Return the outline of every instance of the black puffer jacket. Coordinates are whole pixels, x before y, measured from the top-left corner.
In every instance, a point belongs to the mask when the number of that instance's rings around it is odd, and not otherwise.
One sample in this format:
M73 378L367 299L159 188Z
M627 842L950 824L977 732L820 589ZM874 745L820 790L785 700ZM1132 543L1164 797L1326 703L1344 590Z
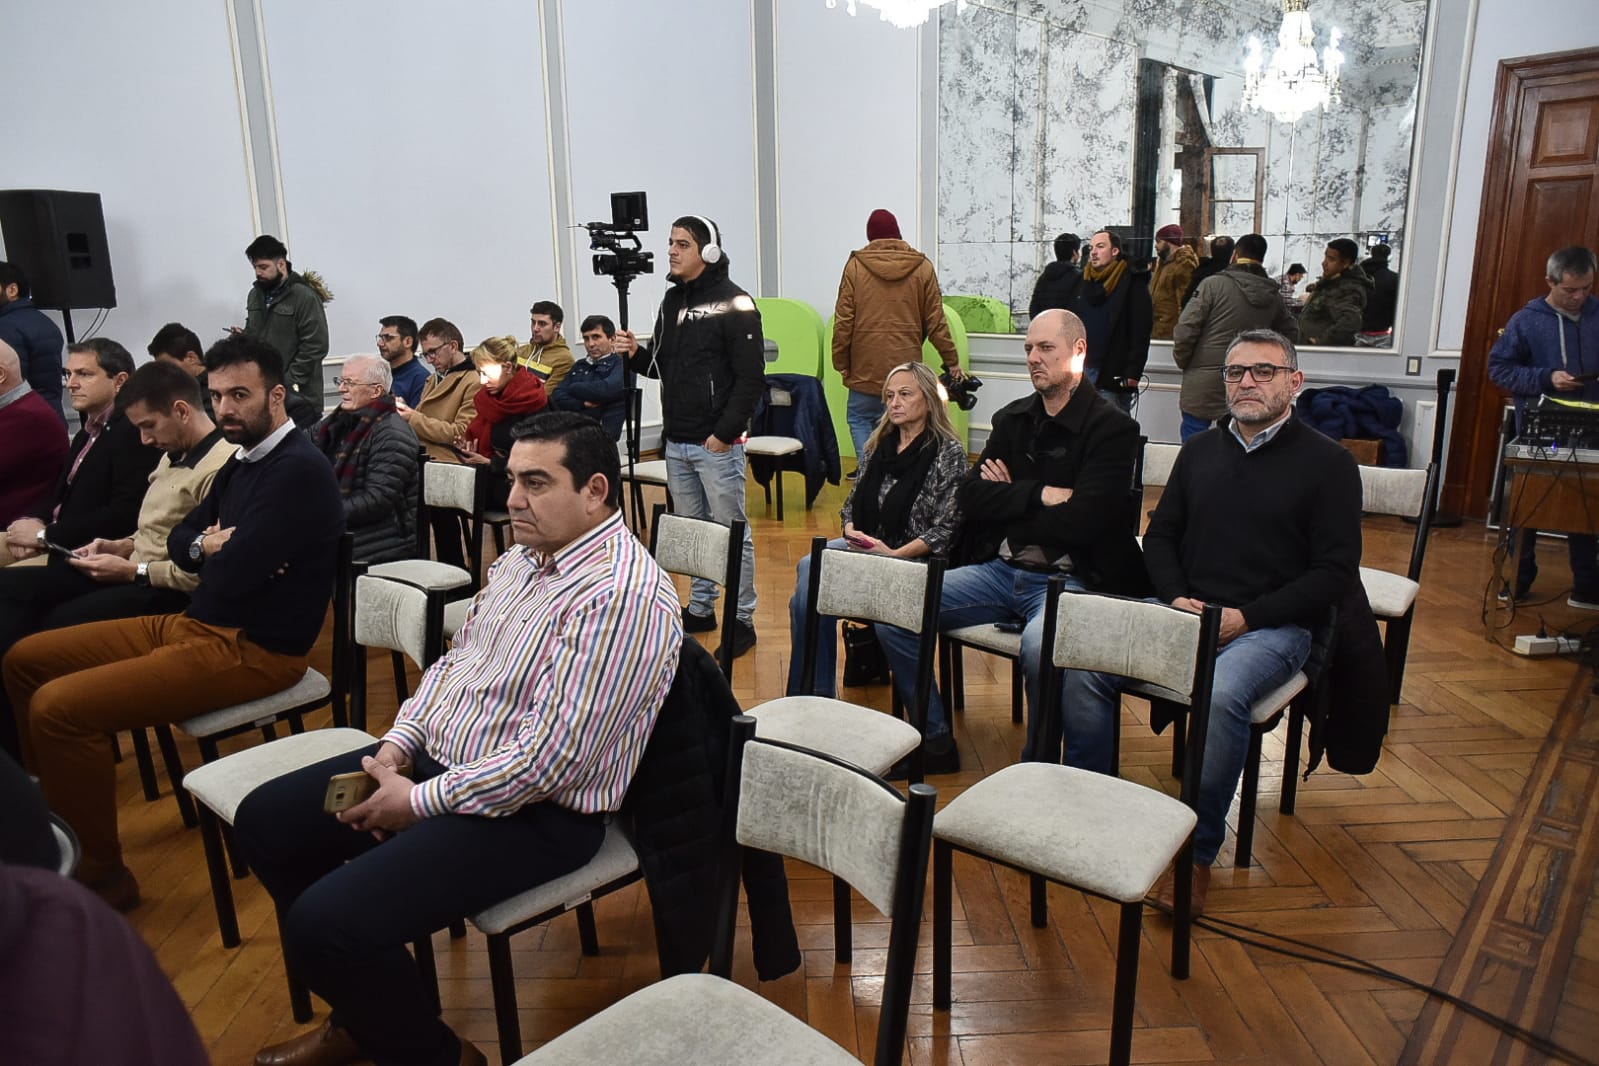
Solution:
M354 535L354 559L371 563L408 558L415 554L415 521L419 483L419 440L405 420L392 412L377 420L361 449L361 457L354 484L344 496L346 529ZM336 452L338 443L358 422L341 410L335 410L323 421L335 427L329 453Z
M640 345L629 363L634 372L661 380L664 433L668 440L683 443L700 443L713 435L729 445L745 432L764 383L764 345L760 315L752 298L728 278L729 263L725 253L717 263L708 265L698 277L686 283L674 282L663 299L649 346Z
M1035 286L1029 305L1029 317L1036 317L1047 309L1069 309L1081 277L1081 273L1076 264L1057 260L1046 265Z

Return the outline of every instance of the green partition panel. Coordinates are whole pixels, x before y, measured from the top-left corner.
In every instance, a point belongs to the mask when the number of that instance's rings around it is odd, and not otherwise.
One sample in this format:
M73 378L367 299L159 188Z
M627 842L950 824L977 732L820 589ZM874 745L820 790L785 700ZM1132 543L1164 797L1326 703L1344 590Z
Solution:
M759 298L755 301L762 318L762 330L765 338L778 346L777 358L765 366L766 373L789 373L818 378L824 361L823 346L824 323L816 309L804 301L780 298Z
M854 456L854 449L847 424L847 408L848 392L841 375L832 365L833 320L831 316L827 322L823 340L823 376L824 390L838 441L841 456ZM945 306L946 317L962 371L970 371L970 352L966 326L960 313L946 299ZM969 449L969 413L951 404L948 409L953 425L963 444ZM942 372L942 359L931 343L923 343L923 360L937 372Z
M955 307L963 319L968 332L1010 334L1017 332L1009 306L1003 301L993 297L961 295L945 295L944 300L946 305Z

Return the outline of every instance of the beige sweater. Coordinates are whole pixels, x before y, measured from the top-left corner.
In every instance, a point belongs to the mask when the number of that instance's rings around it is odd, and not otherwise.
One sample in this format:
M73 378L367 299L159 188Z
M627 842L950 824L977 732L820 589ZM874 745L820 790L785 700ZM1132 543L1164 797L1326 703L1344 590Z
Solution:
M174 527L203 501L220 469L239 450L219 435L209 439L209 447L201 454L198 446L174 464L170 453L162 457L152 473L139 513L138 527L133 539L132 561L147 563L152 586L190 592L198 585L199 577L174 566L168 555L168 538Z

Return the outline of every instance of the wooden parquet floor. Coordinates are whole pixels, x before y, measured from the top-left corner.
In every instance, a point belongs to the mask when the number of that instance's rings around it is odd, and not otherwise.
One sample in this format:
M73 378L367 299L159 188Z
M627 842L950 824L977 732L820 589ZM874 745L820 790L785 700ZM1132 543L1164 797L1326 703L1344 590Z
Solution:
M1536 834L1527 819L1548 806L1546 781L1528 810L1522 796L1552 757L1544 748L1578 668L1566 661L1521 659L1484 640L1479 611L1490 574L1491 538L1471 525L1437 532L1430 550L1404 689L1378 769L1360 779L1322 769L1300 786L1297 816L1277 812L1283 729L1268 740L1253 867L1235 870L1230 836L1214 878L1209 911L1216 916L1353 954L1424 982L1450 980L1453 990L1513 1013L1587 1056L1599 1058L1599 927L1592 875L1592 802L1599 762L1566 754L1556 787L1570 811L1588 811L1587 852L1566 841L1588 880L1567 876L1543 942L1518 946L1522 985L1512 988L1470 965L1485 892L1505 866L1530 860L1500 842ZM1169 978L1169 923L1155 915L1145 921L1133 1055L1139 1063L1250 1063L1545 1062L1477 1024L1454 1026L1419 993L1376 978L1297 960L1198 930L1191 980ZM1033 929L1022 877L957 856L953 1011L932 1011L927 929L911 1013L908 1062L978 1065L1099 1063L1106 1057L1116 922L1112 906L1052 888L1050 926ZM170 796L144 803L130 762L119 773L123 836L147 901L129 917L156 951L219 1064L246 1063L262 1044L294 1035L270 904L256 880L235 882L244 944L231 952L219 946L198 833L183 830ZM514 941L523 1034L530 1048L657 978L648 897L636 886L597 903L601 955L583 958L570 915ZM790 863L791 892L805 959L802 971L758 987L761 993L864 1057L874 1041L887 922L857 900L854 965L837 966L832 957L830 885L815 869ZM834 533L842 490L828 487L811 513L794 506L782 525L766 515L753 482L749 493L758 554L759 646L737 664L735 690L746 706L782 694L789 657L786 620L795 564L813 535ZM1018 757L1024 728L1010 722L1009 664L967 652L967 711L956 720L963 772L933 779L944 800ZM485 942L473 932L463 941L435 938L446 1021L496 1058ZM1123 710L1123 767L1131 779L1172 792L1168 742L1149 733L1146 704L1129 699ZM1371 520L1366 533L1366 564L1403 569L1413 531L1396 521ZM383 662L370 671L374 712L392 714L395 695ZM1592 623L1561 599L1540 610L1550 627ZM1566 725L1572 752L1599 736L1592 716ZM887 689L849 689L850 696L886 710ZM753 971L741 946L736 977L754 988ZM1537 628L1525 610L1509 634ZM1529 868L1512 883L1537 882L1541 869ZM1565 569L1549 555L1546 583Z

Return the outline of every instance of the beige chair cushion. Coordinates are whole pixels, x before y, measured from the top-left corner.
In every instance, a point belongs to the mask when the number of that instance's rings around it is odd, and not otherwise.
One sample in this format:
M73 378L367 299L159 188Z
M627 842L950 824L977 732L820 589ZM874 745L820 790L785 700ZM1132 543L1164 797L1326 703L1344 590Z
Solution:
M859 1060L780 1007L737 984L706 974L683 974L652 984L629 996L519 1060L516 1066L589 1066L624 1063L633 1066L857 1066Z
M640 860L617 819L613 819L607 826L604 839L598 852L587 864L572 872L500 902L471 917L473 924L485 934L498 934L526 920L559 907L569 909L589 900L592 894L638 871Z
M451 508L471 514L474 510L476 502L477 467L447 462L427 462L422 465L422 490L423 502L430 507Z
M882 622L915 633L921 632L928 571L924 562L871 553L830 549L823 552L817 609L820 615Z
M1022 637L1020 633L1013 633L1000 630L994 624L983 624L944 631L948 635L964 644L1012 659L1019 659L1021 654Z
M731 529L716 522L663 512L655 530L655 557L658 564L669 573L682 574L708 579L720 584L726 580Z
M1251 710L1252 724L1260 725L1288 706L1291 701L1308 687L1308 676L1302 672L1298 672L1289 679L1275 688L1265 693L1256 701Z
M1075 768L1043 763L1022 763L1006 767L956 796L935 818L934 837L980 854L1120 902L1141 900L1181 847L1196 823L1195 812L1177 799L1128 781Z
M372 565L366 572L370 576L387 578L401 581L426 589L451 590L469 585L472 579L469 571L453 565L425 559L406 559Z
M1374 614L1380 618L1401 618L1412 608L1419 592L1419 584L1403 576L1388 571L1362 566L1359 571L1361 581Z
M184 774L183 787L227 824L233 824L239 803L254 789L267 782L320 761L376 744L379 739L363 731L349 728L330 728L309 731L250 748L203 765Z
M452 640L459 631L474 600L470 599L462 599L445 603L443 615L443 633L446 641Z
M795 438L783 436L751 436L745 443L746 454L765 456L781 456L803 452L803 443Z
M631 472L631 479L641 483L667 485L667 463L663 460L639 461L633 465ZM623 479L627 480L629 476L628 468L624 462L623 467Z
M818 696L796 696L774 699L747 711L757 722L756 736L766 739L779 741L822 752L876 774L883 774L920 744L921 736L914 726L890 715L843 701Z
M353 610L354 638L357 644L366 648L378 648L402 652L419 665L426 662L427 628L427 594L410 583L362 574L356 581Z
M1419 517L1426 501L1427 470L1399 469L1361 465L1359 469L1363 493L1363 510L1368 513L1415 518Z
M296 684L276 694L198 715L177 723L179 729L193 737L206 737L248 725L263 726L277 721L290 712L312 710L327 701L331 693L331 685L327 677L309 667Z
M1142 479L1144 487L1163 487L1167 485L1178 454L1182 448L1180 444L1149 442L1144 445Z

